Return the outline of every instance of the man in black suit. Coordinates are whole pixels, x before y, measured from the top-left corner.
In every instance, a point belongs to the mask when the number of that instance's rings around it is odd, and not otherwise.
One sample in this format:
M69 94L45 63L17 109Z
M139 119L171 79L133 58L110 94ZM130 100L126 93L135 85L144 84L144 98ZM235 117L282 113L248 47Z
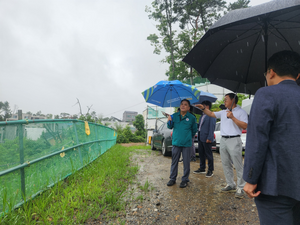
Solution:
M248 128L247 133L247 140L245 154L243 179L247 182L243 189L250 198L255 198L255 202L258 210L261 224L300 224L300 121L300 88L296 82L300 75L300 54L290 51L282 51L273 55L268 61L268 68L265 75L268 86L261 88L257 91L251 108Z

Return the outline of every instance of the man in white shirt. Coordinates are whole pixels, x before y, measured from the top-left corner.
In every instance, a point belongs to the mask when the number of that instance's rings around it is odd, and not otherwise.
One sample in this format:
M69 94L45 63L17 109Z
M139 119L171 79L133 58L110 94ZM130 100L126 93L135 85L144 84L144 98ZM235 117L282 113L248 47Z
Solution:
M225 94L224 103L227 109L217 112L212 112L201 104L195 105L198 107L208 116L221 119L221 129L220 152L224 173L226 180L227 186L221 189L222 192L236 192L235 197L238 198L244 198L244 193L243 188L246 182L242 179L243 173L242 142L240 137L242 130L247 128L248 120L248 116L246 112L237 105L238 100L238 96L233 93ZM234 175L233 171L232 162L234 165L236 170L237 176L237 189L234 180Z

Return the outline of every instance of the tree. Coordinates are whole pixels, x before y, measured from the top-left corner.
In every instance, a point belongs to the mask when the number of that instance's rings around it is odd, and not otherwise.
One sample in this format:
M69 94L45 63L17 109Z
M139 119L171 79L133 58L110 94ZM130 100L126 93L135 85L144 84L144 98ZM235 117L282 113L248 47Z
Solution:
M72 119L78 119L78 115L77 114L73 114L72 117Z
M79 120L87 121L90 122L95 123L95 121L89 113L85 114L87 115L81 115L79 118Z
M229 11L237 9L250 7L248 5L250 2L250 0L237 0L237 1L233 3L229 3L228 8L227 6L228 11Z
M169 78L169 80L180 79L178 80L190 79L190 83L193 84L193 77L200 75L192 72L194 71L186 64L181 61L184 56L188 53L204 33L211 26L214 21L220 17L220 10L225 9L225 2L221 0L156 0L152 2L152 9L146 6L146 10L149 14L149 18L159 22L159 23L156 27L160 33L160 37L156 34L150 34L147 38L155 48L154 51L155 54L160 54L163 48L169 54L161 61L170 65L169 70L166 74ZM182 31L176 36L176 30L172 28L179 25Z
M135 117L135 121L133 121L133 126L138 130L134 133L138 136L145 137L145 124L143 116L140 114Z
M194 78L201 75L196 71L195 71L188 65L182 62L182 60L187 53L192 49L209 28L215 22L228 10L248 7L249 0L238 0L226 7L226 2L223 0L156 0L152 2L152 8L146 6L146 12L149 13L149 18L158 22L157 28L160 34L150 34L147 38L154 47L154 54L160 54L163 48L168 55L161 62L169 64L169 70L165 73L169 80L177 79L182 81L189 80L192 85L194 84ZM174 29L175 27L179 27L181 31Z
M159 32L160 36L154 34L150 34L147 38L147 40L151 41L151 45L155 47L154 52L156 54L160 54L163 47L166 52L171 55L166 60L171 66L172 70L172 75L175 76L175 69L174 46L174 40L173 36L174 36L173 26L177 19L176 15L174 15L174 10L173 5L174 0L154 0L152 3L152 9L146 6L146 12L149 13L149 19L153 19L160 23L156 26Z
M60 118L63 119L68 119L70 115L71 114L63 112L61 113L60 114Z
M43 115L41 111L39 111L34 115L38 116L42 116Z
M190 84L194 84L193 78L200 75L196 70L194 74L192 67L189 66L180 60L195 46L197 42L204 34L215 21L221 17L220 12L225 9L226 2L221 0L175 0L175 4L174 11L176 12L180 22L179 25L182 30L178 37L178 52L177 50L180 69L180 76L181 80L190 79Z
M9 103L7 101L3 102L0 101L0 121L5 121L6 119L11 117L12 115L12 111L11 111Z

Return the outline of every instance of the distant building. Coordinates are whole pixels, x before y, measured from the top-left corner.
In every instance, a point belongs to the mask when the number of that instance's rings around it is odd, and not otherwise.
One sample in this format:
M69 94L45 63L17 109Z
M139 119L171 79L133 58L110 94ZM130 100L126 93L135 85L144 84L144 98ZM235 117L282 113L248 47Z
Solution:
M22 116L23 121L24 119L31 120L46 119L48 118L45 116L36 116L29 114L27 114L23 113ZM7 118L7 121L13 121L18 120L18 114L12 114L12 117L11 118Z
M135 121L135 117L139 114L137 112L129 111L124 111L123 116L123 122L131 122Z

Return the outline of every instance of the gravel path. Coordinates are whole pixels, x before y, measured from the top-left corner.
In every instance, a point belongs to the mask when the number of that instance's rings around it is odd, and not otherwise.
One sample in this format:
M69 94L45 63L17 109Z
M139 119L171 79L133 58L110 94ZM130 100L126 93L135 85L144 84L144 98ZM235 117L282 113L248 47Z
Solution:
M125 224L131 225L140 224L160 224L164 225L175 224L241 224L247 224L252 225L259 224L258 213L253 199L249 199L246 195L243 199L236 199L233 193L221 193L220 189L226 185L221 163L220 155L214 152L214 168L215 166L214 176L206 179L205 174L193 174L192 172L199 168L199 159L195 162L191 162L191 167L190 182L186 188L179 188L183 171L183 166L180 162L177 180L175 185L170 187L166 185L169 180L171 157L164 157L160 151L153 151L149 154L149 150L136 150L139 152L133 156L132 163L140 165L140 169L135 183L128 188L132 195L126 199L127 203L126 214L119 214L115 220L94 224ZM148 192L141 190L149 184Z
M215 167L214 176L206 179L205 174L193 174L192 171L199 169L199 159L195 162L191 162L190 184L185 188L179 188L183 171L183 166L180 162L176 185L169 187L165 184L168 182L171 162L171 157L164 157L160 151L153 151L151 155L138 154L134 156L133 162L138 162L140 169L137 178L142 187L148 179L152 190L147 194L141 189L134 193L135 198L143 194L144 198L143 202L136 200L127 206L126 213L126 218L127 224L252 224L250 225L259 224L258 216L254 201L246 196L242 199L236 199L233 193L221 193L220 189L226 185L221 163L220 155L214 152L214 165Z

